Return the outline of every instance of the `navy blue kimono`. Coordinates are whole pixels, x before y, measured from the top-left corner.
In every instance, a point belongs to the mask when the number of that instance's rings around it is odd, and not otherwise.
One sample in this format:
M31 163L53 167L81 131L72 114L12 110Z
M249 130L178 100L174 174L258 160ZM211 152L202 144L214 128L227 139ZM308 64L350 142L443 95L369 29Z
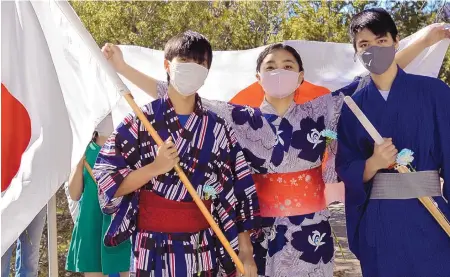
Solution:
M348 107L344 105L338 127L338 149L336 159L336 169L339 176L345 184L346 192L346 209L347 231L351 250L360 261L364 277L450 277L450 239L429 213L417 199L397 200L386 200L370 199L371 181L363 183L363 175L366 160L373 155L374 142ZM408 74L399 69L387 99L383 98L373 82L356 93L353 98L357 104L383 137L390 137L398 150L406 148L414 151L414 160L411 165L418 171L438 170L444 180L443 197L433 197L443 213L450 219L450 207L448 201L450 194L450 88L438 79ZM384 169L383 172L395 172Z

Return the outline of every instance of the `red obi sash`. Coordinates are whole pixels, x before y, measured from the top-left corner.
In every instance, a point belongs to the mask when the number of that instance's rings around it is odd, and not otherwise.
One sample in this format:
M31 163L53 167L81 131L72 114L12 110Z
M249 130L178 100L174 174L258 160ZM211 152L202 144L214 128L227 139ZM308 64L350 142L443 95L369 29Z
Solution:
M209 228L209 225L200 210L194 202L181 202L167 199L147 190L142 190L140 193L138 218L137 225L139 229L153 232L172 233L196 233ZM205 206L208 208L212 206L212 201L204 201Z
M259 174L254 174L253 179L256 185L257 193L259 201L261 214L262 217L277 217L303 215L313 213L322 210L326 208L325 193L324 195L325 186L322 175L322 170L320 166L313 169L291 173Z

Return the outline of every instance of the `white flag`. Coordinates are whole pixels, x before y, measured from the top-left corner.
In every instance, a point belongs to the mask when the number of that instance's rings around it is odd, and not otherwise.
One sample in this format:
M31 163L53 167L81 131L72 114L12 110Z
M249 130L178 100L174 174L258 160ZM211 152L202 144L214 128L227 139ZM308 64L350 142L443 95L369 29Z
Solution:
M351 83L357 77L368 73L359 61L355 59L353 45L345 43L336 43L305 41L286 41L285 43L295 48L301 56L305 73L305 79L309 84L305 84L305 91L316 90L321 93L325 90L334 91ZM226 101L234 100L239 96L238 104L243 104L247 98L255 97L255 89L260 88L256 84L256 61L259 54L266 47L261 47L253 49L238 51L214 51L211 69L204 86L198 92L203 98ZM150 76L159 80L166 80L166 73L163 65L164 57L164 52L142 47L126 46L120 46L127 63ZM426 49L410 63L405 70L410 73L428 76L437 77L450 40L444 40ZM127 80L123 78L124 82L131 90L138 104L143 105L152 100L149 96ZM131 110L123 99L113 113L115 121L122 118ZM404 48L422 36L428 27L426 27L419 32L400 41L400 49Z
M2 124L2 186L1 213L1 251L2 255L17 238L68 177L72 167L77 164L82 155L96 125L114 106L120 97L115 87L93 55L98 48L89 47L74 28L73 17L69 21L60 8L61 3L53 1L18 1L1 3L1 20Z

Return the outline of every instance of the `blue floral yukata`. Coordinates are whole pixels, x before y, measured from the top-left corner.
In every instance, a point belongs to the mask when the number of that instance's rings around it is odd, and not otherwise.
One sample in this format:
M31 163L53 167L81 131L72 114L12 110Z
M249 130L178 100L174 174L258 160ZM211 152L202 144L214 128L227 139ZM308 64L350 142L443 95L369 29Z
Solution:
M165 233L142 230L137 227L137 219L139 211L139 191L147 190L167 199L184 202L193 200L174 170L154 178L139 190L122 197L114 198L115 192L129 173L154 161L157 151L157 145L134 114L129 114L105 144L100 153L94 168L94 173L99 185L99 196L101 208L106 213L115 215L104 240L106 245L113 246L121 243L132 237L137 277L161 277L216 276L220 265L224 276L234 276L236 272L235 266L210 228L198 233ZM179 153L180 165L202 199L210 197L214 200L210 211L234 249L238 250L238 233L253 229L259 226L259 209L255 189L250 170L234 133L222 119L203 108L200 98L197 97L195 110L190 116L183 127L180 123L171 103L167 96L167 87L158 85L159 93L165 96L145 106L141 109L164 141L171 135Z
M225 119L232 127L254 174L281 173L296 172L321 167L323 156L327 149L329 153L323 176L325 183L337 183L337 176L334 169L334 157L336 141L327 144L322 131L336 131L344 96L353 94L358 84L357 81L340 90L318 98L304 104L297 104L293 103L283 117L277 116L275 110L268 102L264 102L258 110L245 106L238 106L218 101L202 100L204 106ZM283 277L289 276L328 277L333 277L334 248L331 228L329 223L330 213L327 208L313 213L304 215L279 217L264 217L262 229L252 235L255 258L260 276ZM160 82L159 86L168 85Z

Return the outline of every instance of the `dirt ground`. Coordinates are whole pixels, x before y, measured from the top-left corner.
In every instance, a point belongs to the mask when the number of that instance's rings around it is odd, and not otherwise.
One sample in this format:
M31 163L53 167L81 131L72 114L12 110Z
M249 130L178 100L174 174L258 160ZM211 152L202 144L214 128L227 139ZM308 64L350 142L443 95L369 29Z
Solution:
M336 247L336 264L334 277L362 277L358 261L349 250L346 236L344 204L337 204L330 207L332 214L331 225L342 247L342 253L337 244ZM84 275L65 271L65 259L70 242L73 225L63 187L57 192L57 217L58 239L58 252L59 276L70 277L80 277ZM48 277L48 271L47 238L47 227L45 227L41 242L41 246L39 268L39 277ZM10 276L14 276L14 270L12 270ZM11 263L12 269L14 264Z
M350 251L348 247L348 243L346 234L345 217L345 212L343 204L339 204L328 207L331 211L332 215L331 222L332 227L337 237L342 248L342 251L340 250L338 245L336 245L335 260L335 277L360 277L362 276L359 262L356 258Z

